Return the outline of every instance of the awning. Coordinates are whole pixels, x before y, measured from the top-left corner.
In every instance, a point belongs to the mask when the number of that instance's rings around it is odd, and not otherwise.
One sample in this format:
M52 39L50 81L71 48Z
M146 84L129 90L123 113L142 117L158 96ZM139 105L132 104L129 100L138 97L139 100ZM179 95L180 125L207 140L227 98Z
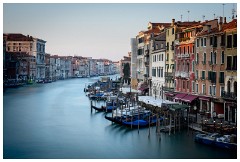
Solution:
M181 101L182 101L190 103L198 97L199 96L193 95L188 95L181 99Z
M210 98L209 97L199 96L199 100L210 101Z
M182 93L177 94L174 98L174 99L179 100L186 96L188 94Z
M174 94L172 93L165 93L166 96L174 96Z
M188 109L189 107L190 106L186 105L182 104L184 105L172 105L168 108L173 111L182 110Z

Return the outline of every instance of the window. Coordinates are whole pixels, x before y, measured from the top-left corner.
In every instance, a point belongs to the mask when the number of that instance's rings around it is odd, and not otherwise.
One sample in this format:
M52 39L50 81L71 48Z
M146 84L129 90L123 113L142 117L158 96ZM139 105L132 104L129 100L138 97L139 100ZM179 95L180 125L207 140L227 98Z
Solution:
M216 94L216 85L213 85L212 90L212 95L215 96Z
M171 50L174 50L174 41L172 41Z
M179 54L181 54L182 50L181 52L181 47L179 47Z
M185 45L183 49L184 49L184 53L183 51L184 55L186 53L185 50Z
M143 49L138 49L138 55L142 55L143 53Z
M192 46L192 53L194 53L194 46Z
M206 47L206 38L203 38L204 42L203 40L203 46Z
M196 79L198 79L198 70L196 70L195 75L196 75Z
M187 89L189 89L189 81L187 81Z
M234 85L234 93L237 97L237 82L235 80Z
M195 82L192 82L192 92L194 92Z
M162 58L161 60L164 61L163 54L161 54Z
M210 62L213 63L213 52L211 52L210 55Z
M224 89L224 87L222 85L220 88L220 93L221 97L223 97Z
M200 54L196 53L196 61L198 64L199 60L199 55Z
M234 34L233 37L233 47L237 47L237 34Z
M185 81L183 79L182 84L182 88L185 89Z
M163 49L163 43L161 43L161 49Z
M232 70L237 70L237 56L233 56L233 65Z
M227 69L225 70L231 70L232 66L232 56L227 56Z
M203 64L206 64L206 53L203 53Z
M224 64L224 51L222 51L221 56L221 64Z
M170 60L169 59L169 54L167 53L166 57L166 61Z
M230 93L230 81L228 81L227 84L227 93Z
M203 38L201 38L201 46L203 46Z
M199 39L197 39L196 42L196 47L199 47Z
M189 55L190 51L190 47L188 45L188 50L187 52Z
M169 50L169 42L167 42L167 45L166 50Z
M222 35L221 36L221 46L225 46L225 34L224 34Z
M214 52L213 57L213 64L216 64L216 52Z
M212 95L212 86L209 86L209 95Z
M163 68L161 68L161 77L163 77Z
M202 93L205 94L206 92L206 87L204 83L202 86Z
M192 69L193 73L195 69L194 66L195 68L195 64L193 60L192 62Z
M174 28L172 28L172 36L174 33Z
M166 71L168 71L169 67L169 64L165 64L167 65L164 67L166 67Z
M228 35L227 38L227 48L232 48L232 35Z
M202 71L202 79L205 79L205 71Z
M219 83L224 83L224 72L220 72L219 75L220 76L219 79Z
M167 30L168 35L169 37L169 30Z
M217 47L217 36L214 36L213 47Z
M208 80L211 80L211 83L216 83L216 72L210 71L208 71Z
M210 46L213 45L213 37L211 35L210 40Z
M196 93L198 93L198 84L196 82Z

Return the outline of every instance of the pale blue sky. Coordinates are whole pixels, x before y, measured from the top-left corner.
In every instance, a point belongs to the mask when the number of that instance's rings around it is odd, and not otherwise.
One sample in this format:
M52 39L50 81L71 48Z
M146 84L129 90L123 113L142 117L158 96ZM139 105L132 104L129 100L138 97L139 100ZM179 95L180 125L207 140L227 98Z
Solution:
M46 46L46 52L51 54L68 55L90 56L94 58L107 58L117 62L119 60L130 51L130 38L135 37L139 31L147 29L148 22L171 22L172 18L175 18L177 22L181 20L181 15L183 15L182 20L184 21L188 21L188 10L190 11L189 16L190 21L203 21L203 15L205 15L205 20L209 20L214 18L214 13L216 16L223 16L223 7L222 3L214 3L191 4L187 3L175 4L177 3L165 4L161 3L155 4L94 4L31 4L5 4L3 6L3 33L21 33L25 35L31 35L47 41ZM227 3L224 7L224 14L229 22L232 13L233 3ZM235 11L237 8L237 4L235 4Z

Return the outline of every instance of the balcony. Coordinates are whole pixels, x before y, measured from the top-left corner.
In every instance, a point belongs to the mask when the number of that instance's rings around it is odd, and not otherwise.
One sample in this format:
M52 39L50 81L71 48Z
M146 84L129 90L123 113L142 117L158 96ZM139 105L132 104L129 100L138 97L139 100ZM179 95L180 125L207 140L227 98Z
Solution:
M179 38L179 42L181 42L185 41L190 40L190 37L186 37L184 38Z
M186 57L190 57L190 54L186 53L185 56Z
M173 75L173 73L171 72L165 72L165 77L172 77Z
M179 45L180 44L179 40L176 40L174 41L175 45Z
M181 72L181 77L184 78L189 78L189 72Z
M175 77L181 77L181 73L178 71L175 72Z
M237 94L233 92L229 92L223 91L222 93L222 97L225 98L236 100L237 98Z

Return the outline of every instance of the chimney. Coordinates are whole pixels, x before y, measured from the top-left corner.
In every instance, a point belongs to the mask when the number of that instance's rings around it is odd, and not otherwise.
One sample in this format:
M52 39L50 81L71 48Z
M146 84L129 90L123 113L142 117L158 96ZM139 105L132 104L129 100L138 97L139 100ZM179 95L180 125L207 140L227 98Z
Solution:
M228 23L226 21L226 17L224 17L224 24Z
M171 26L173 26L175 22L175 19L172 19L172 23Z
M222 29L222 17L220 17L219 27L219 31L223 30Z

